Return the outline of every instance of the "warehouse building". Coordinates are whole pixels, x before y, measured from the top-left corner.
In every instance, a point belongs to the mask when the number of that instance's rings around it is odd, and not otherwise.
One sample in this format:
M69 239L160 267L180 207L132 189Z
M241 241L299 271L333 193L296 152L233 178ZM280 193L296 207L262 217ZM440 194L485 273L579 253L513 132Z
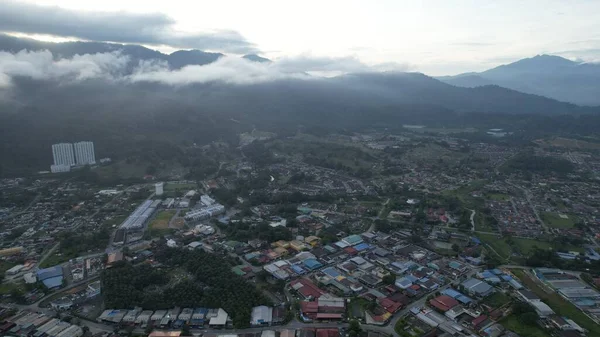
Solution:
M61 266L55 266L49 268L38 270L37 275L37 279L42 282L49 289L55 289L61 287L63 283L63 270Z
M254 326L267 325L271 325L273 318L273 308L265 306L257 306L252 309L251 320L250 324Z

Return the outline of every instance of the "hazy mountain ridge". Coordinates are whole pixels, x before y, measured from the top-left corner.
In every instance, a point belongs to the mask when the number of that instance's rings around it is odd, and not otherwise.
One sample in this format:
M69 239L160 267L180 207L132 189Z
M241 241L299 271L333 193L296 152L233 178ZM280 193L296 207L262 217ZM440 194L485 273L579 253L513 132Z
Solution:
M600 64L575 62L558 56L548 55L539 55L534 57L520 60L506 65L502 65L479 73L468 73L451 76L437 77L442 81L449 84L465 87L473 87L485 85L497 85L523 92L544 96L558 100L583 105L600 105Z
M142 60L146 61L153 60L166 61L172 69L179 69L189 65L204 65L212 63L224 55L221 53L215 53L196 50L179 50L169 54L165 54L155 50L138 45L128 45L112 43L96 42L68 42L58 43L46 42L30 39L12 37L8 35L0 34L0 51L6 51L12 53L16 53L23 50L33 51L48 50L57 58L70 58L77 55L103 53L119 51L124 55L129 56L131 60L131 64L129 68L131 69ZM251 55L245 55L244 58L256 62L269 62L269 60L253 54Z
M20 169L31 172L46 168L51 162L49 145L56 142L93 139L99 154L119 158L138 155L159 143L175 147L193 142L200 144L217 139L225 139L235 143L239 132L260 128L278 133L294 132L299 127L337 129L358 129L376 126L399 127L403 124L452 125L469 125L474 120L492 120L496 128L501 120L525 120L534 115L541 120L551 120L560 115L568 115L569 120L577 120L583 114L598 116L600 108L579 106L492 85L470 88L454 86L420 73L389 72L383 73L362 72L330 78L308 77L276 77L261 81L230 83L215 77L201 83L193 82L183 85L169 85L159 81L107 80L100 78L66 81L50 77L42 79L14 75L5 101L0 95L0 156L13 159L10 163L4 163L5 170L17 175ZM24 49L52 49L54 54L66 57L82 53L101 53L120 49L134 60L164 60L176 70L189 63L188 56L195 64L208 65L222 58L222 54L197 51L182 51L167 55L139 46L125 46L112 44L79 42L62 44L27 45L31 40L12 39L10 49L0 37L0 48L13 52ZM258 56L247 55L253 62L251 68L272 69L276 62L267 63ZM576 128L592 128L596 123L577 123ZM180 76L181 71L165 76Z

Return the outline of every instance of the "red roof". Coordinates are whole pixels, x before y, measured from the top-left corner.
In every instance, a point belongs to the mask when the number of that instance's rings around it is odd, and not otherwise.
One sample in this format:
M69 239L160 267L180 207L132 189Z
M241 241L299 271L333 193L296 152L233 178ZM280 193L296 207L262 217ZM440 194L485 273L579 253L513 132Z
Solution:
M472 320L471 323L474 327L476 327L483 322L489 317L485 315L480 315L480 316Z
M379 304L390 313L394 313L402 307L401 303L394 302L394 301L388 298L382 298L378 299Z
M413 284L413 285L409 287L414 290L419 290L420 288L420 286L416 284Z
M352 247L346 247L348 248L344 248L344 252L345 252L350 255L354 255L358 253L358 251Z
M305 301L301 302L301 309L303 313L317 313L318 311L318 303L316 302L303 302Z
M317 329L316 332L316 336L319 337L338 337L339 335L339 330L337 329Z
M340 319L342 318L342 314L340 313L317 313L316 318L319 319Z
M440 296L433 299L429 302L431 305L437 308L442 311L447 311L451 309L453 307L459 304L456 300L449 296L445 295Z
M312 282L304 278L302 278L291 282L291 286L299 292L300 294L306 298L309 297L317 298L326 293L319 288ZM302 287L298 288L296 288L297 283L302 285Z

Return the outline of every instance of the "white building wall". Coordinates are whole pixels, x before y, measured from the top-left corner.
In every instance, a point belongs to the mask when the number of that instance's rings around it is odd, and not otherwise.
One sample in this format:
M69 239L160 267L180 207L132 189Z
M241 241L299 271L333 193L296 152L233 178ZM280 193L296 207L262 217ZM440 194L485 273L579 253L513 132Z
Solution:
M164 183L162 182L155 184L155 194L158 196L162 195L164 192Z
M54 165L66 165L70 166L75 165L73 146L71 143L60 143L52 145L52 149L54 161Z
M95 158L94 146L93 142L87 141L83 141L74 144L75 153L77 165L92 165L96 163Z

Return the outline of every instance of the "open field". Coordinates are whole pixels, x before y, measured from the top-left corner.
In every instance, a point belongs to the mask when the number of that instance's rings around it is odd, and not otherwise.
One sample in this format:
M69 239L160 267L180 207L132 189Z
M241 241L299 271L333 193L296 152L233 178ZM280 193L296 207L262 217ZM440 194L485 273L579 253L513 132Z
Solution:
M179 184L175 183L166 183L163 188L165 192L171 192L175 191L184 192L188 192L186 191L197 189L197 184L193 183L183 183Z
M150 229L154 229L158 230L163 229L168 229L169 227L169 222L171 219L176 213L176 211L172 210L170 211L161 211L152 221L149 226Z
M540 327L536 325L532 326L521 323L516 315L511 314L499 321L505 328L514 332L521 336L534 337L550 337L550 335Z
M535 247L546 250L552 248L550 242L532 239L520 238L511 238L510 241L504 238L490 234L477 233L476 236L491 247L502 257L506 259L510 259L513 253L517 253L526 256L530 255L533 251ZM569 250L579 251L583 251L582 247L571 246L566 248Z
M560 296L560 295L553 291L549 293L545 291L529 275L522 270L511 270L513 274L517 276L521 281L523 285L533 292L555 311L558 315L567 317L574 320L578 324L589 331L589 336L600 336L600 325L597 324L571 303ZM530 335L522 334L524 336L528 336Z
M498 308L510 302L512 300L508 296L501 292L498 291L496 292L490 296L486 297L483 301L483 303L488 305L492 307L493 308Z
M568 218L561 217L559 214L550 212L541 212L540 216L543 219L544 223L551 227L558 228L572 228L574 225L574 221L571 215L564 215Z
M495 235L478 233L476 236L478 238L484 243L490 246L497 253L504 259L509 259L512 253L512 249L509 244L504 241L504 239L500 239L500 237Z
M548 146L555 147L570 148L581 149L590 149L595 150L600 149L600 143L584 141L580 140L567 138L558 137L551 139L540 139L533 141L543 147L550 147Z

